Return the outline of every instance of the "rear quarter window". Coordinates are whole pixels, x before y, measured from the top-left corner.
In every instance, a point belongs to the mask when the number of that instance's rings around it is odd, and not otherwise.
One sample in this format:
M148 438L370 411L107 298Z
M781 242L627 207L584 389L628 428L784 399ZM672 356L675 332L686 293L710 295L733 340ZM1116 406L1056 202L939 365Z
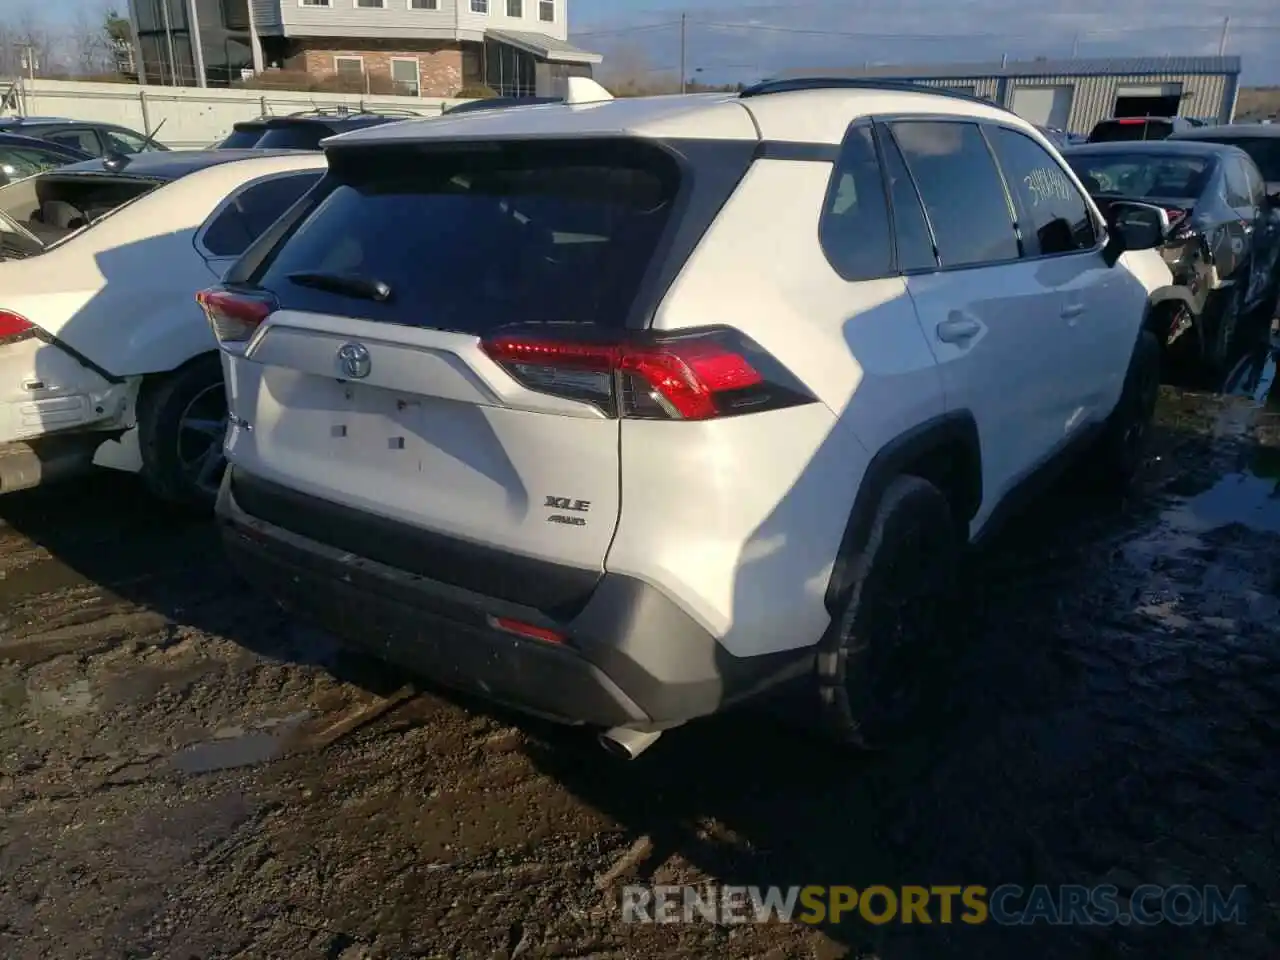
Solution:
M679 187L677 163L657 147L624 142L523 144L502 150L350 150L347 161L330 159L335 172L322 199L255 271L252 279L275 294L283 307L483 335L507 324L546 322L621 328L659 243ZM317 278L352 277L387 283L392 296L380 302L341 292Z

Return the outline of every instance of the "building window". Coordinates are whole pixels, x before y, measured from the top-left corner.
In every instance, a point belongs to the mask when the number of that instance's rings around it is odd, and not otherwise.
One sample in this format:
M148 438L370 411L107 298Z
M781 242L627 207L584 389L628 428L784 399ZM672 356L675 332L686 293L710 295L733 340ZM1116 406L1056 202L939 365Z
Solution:
M489 4L488 0L470 0L470 9L472 13L488 15L489 11Z
M384 0L355 0L355 7L363 9L380 9L384 8Z
M439 10L439 0L408 0L409 9L420 10Z
M506 7L507 16L511 18L523 18L523 0L507 0Z
M415 58L391 58L391 74L396 94L416 97L420 95L419 78L419 61Z
M363 77L364 69L363 58L358 56L334 56L334 70L340 77L355 78Z
M549 23L555 21L555 0L539 0L539 17L540 21Z
M329 7L331 4L331 0L299 0L299 5L305 7Z

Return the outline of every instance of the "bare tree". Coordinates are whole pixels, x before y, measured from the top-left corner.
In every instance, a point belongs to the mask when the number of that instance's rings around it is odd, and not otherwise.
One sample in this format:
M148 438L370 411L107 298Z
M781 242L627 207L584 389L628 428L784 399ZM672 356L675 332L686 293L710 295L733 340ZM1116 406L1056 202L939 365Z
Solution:
M84 76L94 76L112 72L115 67L115 49L109 29L112 23L120 19L113 7L105 3L95 5L78 6L65 31L64 38L65 58L72 73Z
M640 96L679 92L678 71L665 71L654 68L644 51L636 47L624 46L610 51L601 70L600 82L616 96Z

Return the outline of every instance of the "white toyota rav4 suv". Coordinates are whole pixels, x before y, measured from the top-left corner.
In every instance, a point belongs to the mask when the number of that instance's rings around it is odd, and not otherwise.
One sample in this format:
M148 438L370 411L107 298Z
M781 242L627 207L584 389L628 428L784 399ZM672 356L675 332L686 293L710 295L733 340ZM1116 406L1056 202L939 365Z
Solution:
M223 352L231 411L218 512L233 559L254 585L347 638L433 679L549 718L603 728L602 743L633 757L667 728L805 676L829 731L854 746L888 741L899 719L892 652L938 642L960 553L1045 466L1086 447L1097 471L1121 478L1134 469L1158 390L1158 343L1146 329L1178 293L1154 247L1168 223L1160 209L1131 204L1106 224L1067 166L1032 125L991 104L901 84L807 80L769 83L737 93L612 100L600 89L593 97L383 127L326 140L329 173L200 298Z

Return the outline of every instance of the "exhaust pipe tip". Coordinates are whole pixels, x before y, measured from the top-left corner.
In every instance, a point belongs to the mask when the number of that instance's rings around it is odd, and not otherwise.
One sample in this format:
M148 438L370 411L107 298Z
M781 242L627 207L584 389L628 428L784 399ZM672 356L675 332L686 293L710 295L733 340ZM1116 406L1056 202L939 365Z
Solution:
M598 740L602 748L611 755L621 760L634 760L657 741L663 731L641 731L623 727L618 727L599 734Z

